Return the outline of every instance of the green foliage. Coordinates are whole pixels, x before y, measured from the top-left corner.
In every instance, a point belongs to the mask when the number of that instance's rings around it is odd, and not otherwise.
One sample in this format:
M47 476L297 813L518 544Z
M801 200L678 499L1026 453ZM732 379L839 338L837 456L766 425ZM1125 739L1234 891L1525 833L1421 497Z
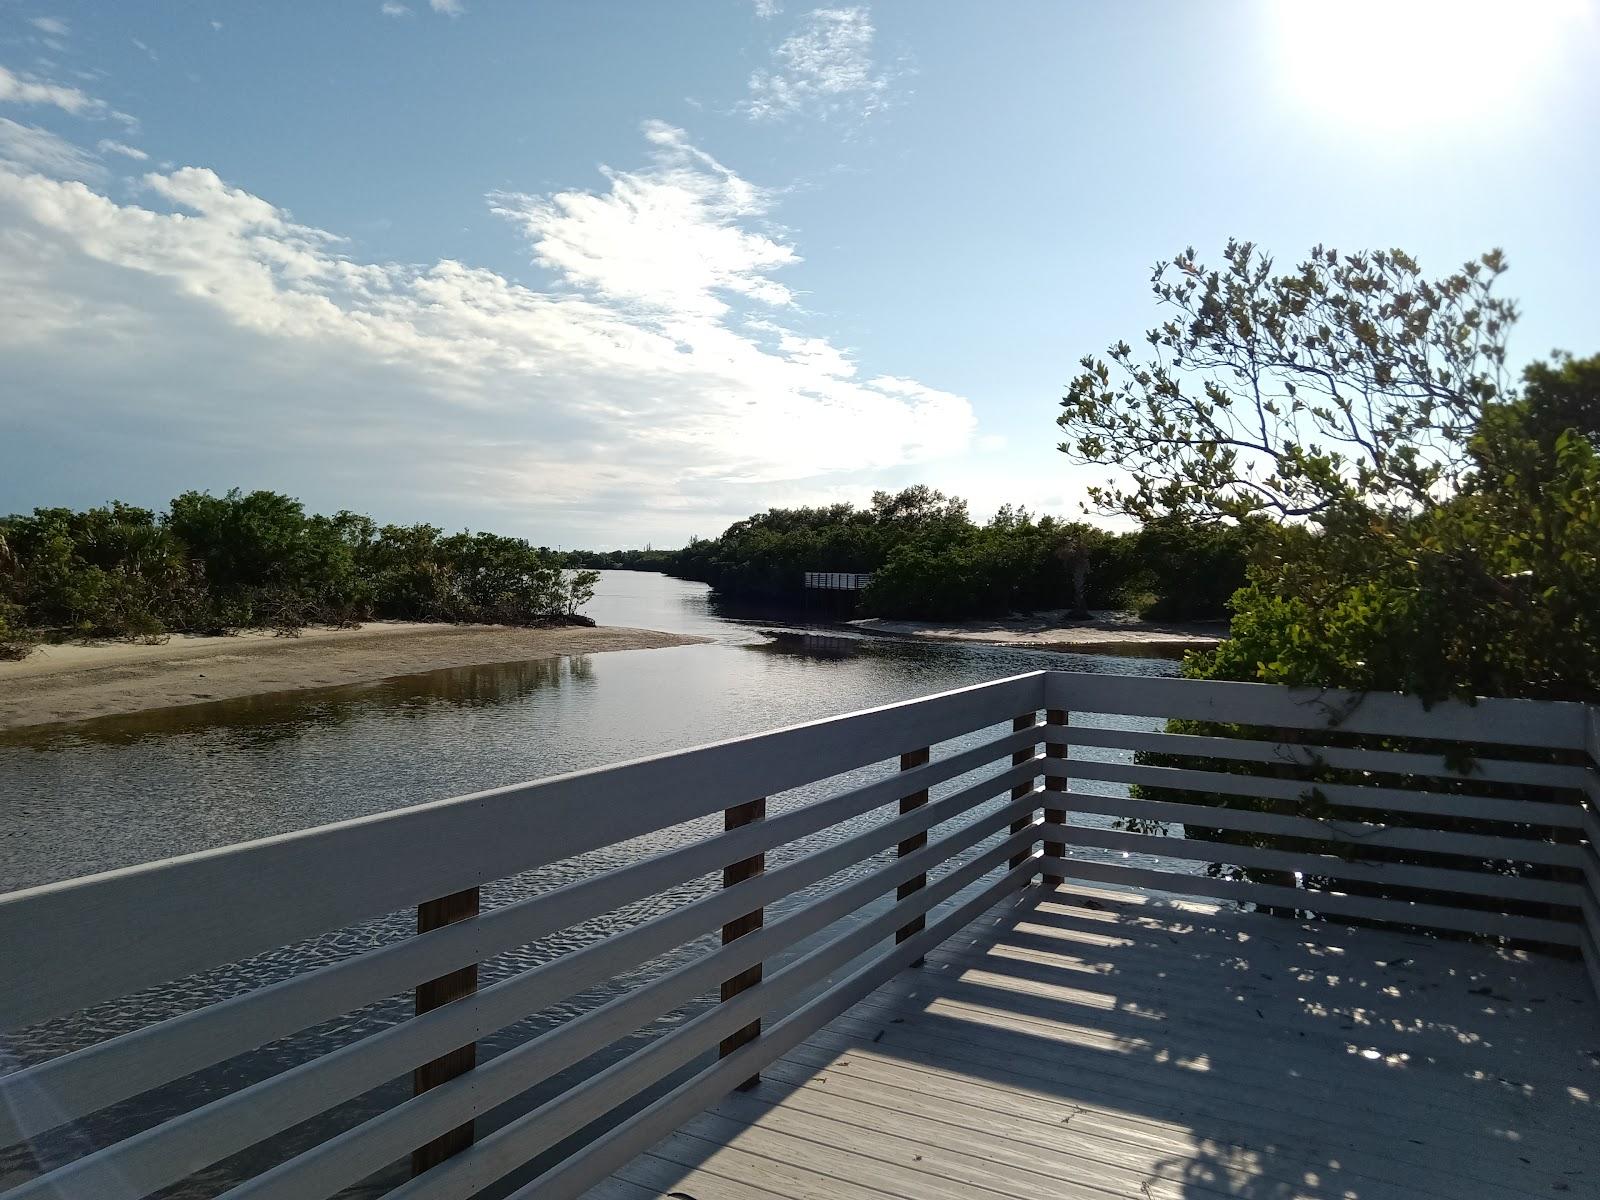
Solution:
M441 615L454 620L487 621L510 624L526 623L529 614L543 617L572 615L579 603L593 595L594 572L568 573L523 540L486 533L462 533L439 539L436 578L442 580L445 610Z
M1346 255L1319 247L1292 273L1275 275L1273 260L1249 243L1228 242L1221 271L1200 265L1192 249L1155 267L1153 293L1171 317L1145 335L1152 355L1141 362L1126 341L1110 347L1105 358L1084 357L1057 419L1068 438L1059 448L1079 463L1116 467L1128 476L1091 493L1102 510L1149 520L1170 514L1193 520L1320 517L1346 507L1383 513L1407 512L1455 489L1471 462L1466 446L1485 407L1504 393L1505 339L1516 316L1515 305L1492 294L1505 260L1494 250L1444 278L1429 280L1402 250Z
M1340 521L1285 537L1237 599L1232 640L1193 660L1186 669L1194 676L1412 692L1427 697L1489 695L1590 700L1600 689L1600 455L1589 431L1576 427L1554 430L1551 413L1600 411L1600 356L1554 369L1541 363L1528 370L1522 399L1488 406L1468 447L1472 464L1456 494L1392 520ZM1587 380L1588 393L1551 393Z
M1269 529L1260 518L1250 518L1241 524L1197 523L1169 516L1153 520L1131 537L1124 555L1131 575L1122 584L1124 597L1147 595L1147 602L1130 604L1146 620L1190 620L1219 618L1229 611L1233 594L1245 583L1247 566L1255 549L1266 541Z
M997 616L1045 608L1103 606L1116 602L1119 576L1104 569L1114 562L1114 536L1092 526L1060 522L1048 516L1036 520L1025 511L1007 507L988 524L917 536L895 547L863 596L863 610L878 615L933 619L958 619L970 616ZM1084 588L1075 587L1075 577L1081 569Z
M593 595L594 573L565 571L555 557L518 539L479 532L444 536L433 526L383 526L360 514L307 515L298 501L278 493L234 491L221 496L189 491L174 499L165 515L117 502L81 512L56 507L0 520L0 652L19 655L33 637L160 638L171 632L224 633L247 627L269 628L291 636L308 623L349 624L373 617L527 624L569 619Z
M1112 365L1087 358L1059 417L1071 458L1129 468L1133 484L1103 488L1096 498L1108 510L1154 519L1261 521L1252 536L1247 586L1235 596L1231 638L1184 664L1189 677L1412 693L1424 697L1518 696L1593 701L1600 686L1600 361L1564 356L1527 368L1520 398L1505 385L1505 342L1516 308L1490 292L1505 264L1494 252L1443 280L1427 281L1403 252L1341 257L1319 250L1295 274L1278 277L1251 246L1230 243L1225 271L1207 273L1190 254L1157 268L1156 298L1177 315L1147 337L1155 358L1136 364L1126 346L1112 348ZM1227 765L1142 754L1141 762L1294 778L1306 788L1294 812L1404 826L1443 818L1329 807L1323 784L1364 781L1318 764L1307 772L1280 763ZM1141 793L1213 806L1281 810L1276 802L1222 794ZM1282 847L1282 838L1193 826L1186 837L1229 843ZM1173 721L1172 731L1291 740L1280 731ZM1405 850L1324 846L1376 862L1441 861ZM1295 878L1252 868L1246 877L1294 886ZM1387 885L1344 882L1340 890L1387 895ZM1387 749L1424 749L1389 739L1364 740ZM1474 822L1454 817L1444 825L1474 832ZM1332 730L1334 744L1364 744ZM1436 790L1477 784L1419 783Z
M53 634L87 636L157 637L194 596L195 569L152 511L118 503L80 513L61 508L37 509L31 517L13 517L4 523L4 536L9 549L0 595L23 615L17 624Z
M577 614L578 609L592 600L599 580L599 572L594 570L580 570L564 574L563 579L564 595L561 599L566 615L572 616Z
M1224 617L1227 597L1243 583L1248 531L1236 527L1165 525L1135 534L1116 534L1079 522L1065 522L1005 505L986 526L971 522L965 502L922 485L896 493L877 492L869 509L843 504L815 508L773 509L734 524L717 539L693 541L664 564L668 573L709 583L724 595L762 600L799 601L806 571L872 572L874 579L861 598L862 612L887 617L948 620L1051 609L1126 607L1132 597L1145 595L1161 616L1187 619Z
M1519 427L1524 437L1533 439L1548 456L1566 430L1574 430L1592 444L1600 445L1600 355L1579 359L1558 350L1550 363L1533 362L1524 372L1524 391L1520 401L1489 412L1480 428L1480 435L1494 436L1486 425L1491 420L1510 419ZM1481 445L1475 449L1480 461L1493 452L1493 446Z
M567 551L562 556L563 563L568 567L601 570L624 570L666 573L670 571L680 551L672 550L657 550L648 546L641 550L586 551L582 550Z
M725 595L769 601L797 600L802 596L805 571L873 572L883 565L893 549L905 541L957 536L970 527L965 502L919 484L897 493L875 492L870 508L860 510L848 504L790 509L772 509L733 524L716 540L695 540L675 555L668 570L676 576L706 582Z
M1180 523L1183 563L1201 568L1186 585L1170 573L1159 594L1187 597L1208 578L1193 522L1255 523L1247 533L1224 533L1215 548L1229 563L1244 561L1238 537L1252 546L1248 586L1236 597L1232 639L1187 667L1196 676L1451 695L1591 697L1600 681L1593 614L1597 611L1596 445L1600 440L1600 360L1564 357L1528 368L1520 398L1506 385L1505 344L1517 308L1492 293L1505 261L1492 251L1442 279L1428 279L1402 250L1342 256L1319 247L1296 270L1283 275L1249 243L1229 242L1222 270L1205 269L1190 251L1156 268L1153 292L1171 317L1146 335L1153 356L1140 363L1122 343L1104 361L1086 357L1057 418L1070 437L1062 449L1076 461L1120 465L1133 480L1095 493L1103 509L1145 519L1146 561L1158 561L1164 522Z
M10 601L0 600L0 661L19 660L26 657L34 647L36 639L32 632L24 627L24 614L21 606Z

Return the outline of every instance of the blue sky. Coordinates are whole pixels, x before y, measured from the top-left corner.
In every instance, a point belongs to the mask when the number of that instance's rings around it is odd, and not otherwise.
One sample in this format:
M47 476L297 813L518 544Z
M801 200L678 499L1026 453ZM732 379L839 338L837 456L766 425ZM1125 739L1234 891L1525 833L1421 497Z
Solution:
M1188 244L1215 259L1229 235L1255 240L1289 263L1313 246L1405 248L1438 273L1494 245L1510 255L1505 289L1523 303L1513 356L1600 351L1592 266L1600 257L1600 7L1575 1L1130 4L887 2L821 8L788 0L620 4L423 0L256 4L0 2L0 511L119 498L157 504L183 488L274 487L315 507L523 534L550 545L672 545L767 505L866 498L874 488L924 481L967 496L981 515L1007 500L1071 515L1095 476L1056 454L1055 404L1079 357L1150 326L1149 267Z

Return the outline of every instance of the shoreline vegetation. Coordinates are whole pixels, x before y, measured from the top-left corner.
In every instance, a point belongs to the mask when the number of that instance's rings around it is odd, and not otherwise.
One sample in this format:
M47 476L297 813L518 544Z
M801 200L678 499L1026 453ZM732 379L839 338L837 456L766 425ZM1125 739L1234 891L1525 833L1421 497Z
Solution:
M233 490L219 497L195 490L180 494L161 512L116 501L83 511L48 507L0 519L0 659L27 658L37 644L101 640L160 641L175 634L224 635L257 628L291 636L312 625L352 626L373 620L524 626L593 625L577 611L593 594L596 572L568 569L560 554L522 539L481 532L446 534L436 525L380 525L360 513L307 514L299 500L274 492Z
M22 660L0 661L0 731L55 724L281 692L371 683L436 670L608 652L702 644L710 639L651 630L580 625L520 626L410 622L375 622L359 627L310 627L291 639L263 629L223 636L175 635L163 642L111 642L44 645Z
M733 601L795 605L806 600L805 573L819 571L871 574L870 585L851 599L855 616L902 622L962 623L982 619L1005 621L1068 608L1074 620L1088 620L1092 610L1122 610L1149 621L1225 621L1231 596L1246 583L1247 561L1259 530L1252 521L1214 522L1150 519L1139 528L1121 532L1006 505L981 525L971 518L966 501L923 484L893 492L877 491L869 504L770 509L736 522L714 539L693 538L683 549L567 553L568 566L656 571L710 585L719 596Z
M707 639L648 630L600 628L577 610L592 597L600 566L653 570L710 584L723 597L769 605L802 599L804 570L837 567L878 571L854 628L870 635L1111 654L1170 653L1216 646L1218 629L1193 623L1219 614L1243 567L1238 534L1160 528L1120 535L1006 508L985 526L970 521L964 501L918 486L875 496L870 508L775 509L735 524L719 538L674 551L560 552L509 536L377 523L359 513L311 514L296 499L276 492L183 493L158 512L115 501L90 509L44 508L0 519L0 732L299 690L363 684L433 671L610 651L696 644ZM1090 618L1089 604L1138 612ZM837 610L826 621L844 623L852 613Z

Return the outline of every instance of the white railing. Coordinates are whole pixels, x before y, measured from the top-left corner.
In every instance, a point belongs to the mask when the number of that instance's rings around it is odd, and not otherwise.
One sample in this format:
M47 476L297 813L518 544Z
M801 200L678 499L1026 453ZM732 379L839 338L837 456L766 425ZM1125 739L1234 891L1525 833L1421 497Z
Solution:
M412 1156L413 1177L390 1196L469 1197L587 1130L606 1126L516 1194L574 1197L753 1074L1035 876L1110 881L1358 920L1377 920L1580 948L1600 991L1600 922L1595 719L1584 705L1502 701L1424 707L1405 697L1296 692L1262 686L1040 672L812 724L0 896L0 1027L14 1031L398 911L417 909L419 932L0 1076L0 1145L15 1145L378 1001L415 990L415 1015L307 1056L245 1086L167 1114L23 1180L4 1197L146 1196L414 1071L415 1095L295 1145L224 1192L229 1199L328 1196ZM641 900L672 896L667 910L478 988L475 967ZM640 983L475 1064L477 1042L666 955L671 959ZM617 864L485 909L478 888L607 848ZM474 1142L474 1119L566 1073L578 1079ZM586 1072L583 1064L674 1014L666 1031ZM1161 717L1229 725L1193 735L1163 732ZM1217 861L1241 870L1241 878L1211 878L1198 868ZM641 1108L628 1102L653 1087L662 1092Z
M1593 711L1579 704L1502 700L1434 705L1395 695L1292 691L1245 684L1059 676L1046 689L1051 702L1072 705L1051 713L1052 743L1068 761L1047 763L1047 786L1069 792L1043 827L1047 874L1246 902L1262 907L1575 947L1594 937L1600 861L1594 854L1596 770L1587 750ZM1137 731L1124 728L1128 715L1196 722L1204 732ZM1139 856L1138 865L1112 861L1096 850ZM1196 863L1231 868L1217 876L1196 872Z

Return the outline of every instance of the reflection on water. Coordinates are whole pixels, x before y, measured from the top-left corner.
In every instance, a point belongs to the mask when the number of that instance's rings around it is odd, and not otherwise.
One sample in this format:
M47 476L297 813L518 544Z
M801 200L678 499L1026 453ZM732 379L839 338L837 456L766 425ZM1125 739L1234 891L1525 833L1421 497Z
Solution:
M0 737L0 890L8 890L755 731L1045 667L1141 674L1173 674L1172 661L1068 655L968 645L870 638L795 614L734 619L718 611L704 587L650 575L606 572L591 612L602 622L711 636L713 644L446 670L369 685L241 698ZM409 998L400 995L108 1110L89 1122L0 1155L0 1185L32 1173L30 1155L57 1162L393 1023L409 1013ZM405 913L268 954L32 1030L0 1050L24 1062L37 1060L407 935L414 917ZM402 1079L204 1172L172 1195L206 1196L405 1097ZM717 885L707 876L485 963L485 984L648 919ZM708 834L719 821L696 822L486 887L485 904L503 904ZM696 942L486 1039L483 1060L587 1007L630 989L704 950ZM512 1109L520 1111L631 1048L633 1040L548 1082ZM842 882L836 876L769 910L772 917ZM821 790L816 786L769 799L770 812L807 801ZM373 1195L398 1181L398 1165L352 1194ZM815 848L815 838L772 854L772 867ZM667 1014L646 1036L683 1014Z
M764 630L770 640L750 648L764 652L794 656L811 661L825 663L842 661L860 656L866 643L864 639L802 631Z
M58 726L27 727L0 735L0 747L31 747L47 751L88 743L127 745L152 736L181 736L223 728L242 745L269 745L299 737L314 727L335 725L380 711L401 721L425 719L437 705L482 707L521 700L538 689L588 681L593 673L589 655L450 668L363 684L311 690L279 692L105 717Z

